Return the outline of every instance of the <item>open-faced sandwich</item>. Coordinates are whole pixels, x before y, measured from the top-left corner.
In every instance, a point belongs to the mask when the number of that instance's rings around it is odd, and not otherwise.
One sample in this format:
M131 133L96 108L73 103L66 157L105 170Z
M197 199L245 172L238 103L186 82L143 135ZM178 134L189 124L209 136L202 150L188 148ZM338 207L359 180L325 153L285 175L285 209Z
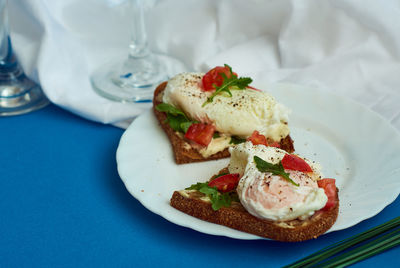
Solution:
M290 242L301 241L315 238L324 233L335 223L338 214L339 206L338 192L334 179L323 178L319 164L275 147L268 147L264 145L256 145L248 141L230 148L231 157L228 167L222 170L205 183L197 183L184 190L175 191L170 201L171 206L185 213L203 220L271 239Z
M176 162L179 164L211 160L229 157L229 147L247 140L253 135L253 140L259 135L266 138L267 143L289 152L294 152L293 142L289 135L288 119L289 111L285 106L275 101L273 97L266 93L249 86L252 80L246 77L238 77L229 66L225 65L224 67L216 67L205 74L199 73L182 73L159 85L155 91L153 102L154 113L168 137L172 145Z

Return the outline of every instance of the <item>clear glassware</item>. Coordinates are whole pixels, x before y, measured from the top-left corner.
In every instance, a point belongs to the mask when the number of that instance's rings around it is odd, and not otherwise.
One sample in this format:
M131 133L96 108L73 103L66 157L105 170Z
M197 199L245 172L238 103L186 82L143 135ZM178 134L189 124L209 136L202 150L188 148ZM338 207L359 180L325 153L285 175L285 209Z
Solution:
M40 86L26 76L14 53L13 52L9 35L8 14L7 0L0 0L0 116L5 116L22 114L39 109L50 103L45 96Z
M130 28L131 34L128 57L122 60L118 59L103 65L92 74L91 79L92 86L97 93L104 97L115 101L126 102L151 102L155 87L161 82L166 80L171 76L179 72L184 70L183 64L177 60L173 58L153 53L148 49L147 36L145 26L144 10L146 0L130 0L130 6L132 17Z

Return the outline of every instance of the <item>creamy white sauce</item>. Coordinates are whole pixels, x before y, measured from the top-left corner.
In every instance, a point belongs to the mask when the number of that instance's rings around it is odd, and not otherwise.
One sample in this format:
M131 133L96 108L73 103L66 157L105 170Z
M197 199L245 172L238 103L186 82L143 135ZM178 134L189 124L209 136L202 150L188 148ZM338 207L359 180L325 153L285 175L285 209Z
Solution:
M199 151L199 152L202 156L206 158L212 155L221 151L222 151L230 146L230 142L231 138L230 136L224 136L217 138L213 138L210 143L207 147L202 147Z

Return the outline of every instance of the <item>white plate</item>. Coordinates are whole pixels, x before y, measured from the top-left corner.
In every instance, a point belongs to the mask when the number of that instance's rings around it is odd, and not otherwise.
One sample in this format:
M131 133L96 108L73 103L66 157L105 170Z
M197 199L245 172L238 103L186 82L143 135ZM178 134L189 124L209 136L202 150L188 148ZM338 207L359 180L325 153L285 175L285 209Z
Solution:
M400 135L387 121L365 107L350 100L322 91L295 85L282 84L269 87L269 91L281 102L293 110L290 119L291 135L295 142L296 153L317 161L322 165L325 177L336 178L339 190L340 208L338 219L330 231L340 230L354 225L377 214L386 206L395 200L400 192ZM218 171L227 165L228 159L193 164L175 165L170 144L167 137L159 126L152 112L148 111L136 119L122 136L117 152L118 172L128 191L148 209L172 222L204 233L242 239L260 239L260 237L203 221L185 214L171 207L169 201L174 190L184 189L194 183L207 180Z

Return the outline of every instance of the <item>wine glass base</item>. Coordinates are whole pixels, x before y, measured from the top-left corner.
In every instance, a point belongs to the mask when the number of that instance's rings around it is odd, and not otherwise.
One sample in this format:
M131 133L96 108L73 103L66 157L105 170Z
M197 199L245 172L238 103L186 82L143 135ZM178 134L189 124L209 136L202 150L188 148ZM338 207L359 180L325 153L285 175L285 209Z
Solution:
M160 83L169 79L169 78L185 69L184 65L176 59L162 55L151 54L147 57L141 58L134 58L130 57L124 60L116 61L106 64L94 72L90 79L94 90L100 95L111 100L121 102L151 102L153 98L153 94L155 89Z
M33 111L37 110L44 107L50 103L43 93L41 87L29 79L25 78L22 82L18 82L3 84L5 83L0 83L0 116L7 116L24 114Z

